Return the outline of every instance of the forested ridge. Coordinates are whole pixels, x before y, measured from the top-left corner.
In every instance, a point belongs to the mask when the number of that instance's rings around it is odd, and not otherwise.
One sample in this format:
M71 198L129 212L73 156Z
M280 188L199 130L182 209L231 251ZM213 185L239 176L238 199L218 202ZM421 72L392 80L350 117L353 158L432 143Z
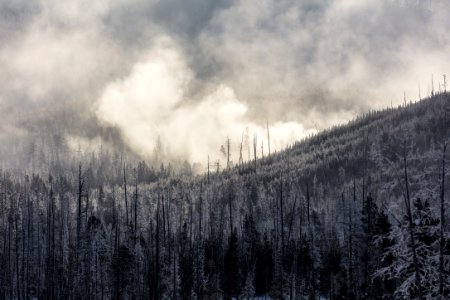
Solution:
M449 187L450 93L440 93L427 99L400 107L371 112L348 123L325 131L297 143L285 150L256 159L256 148L251 160L220 170L210 167L203 175L193 175L189 164L176 170L168 163L157 167L148 162L127 160L122 155L104 149L75 158L66 153L59 155L56 147L39 162L29 162L33 167L22 171L2 169L0 181L0 299L197 299L250 299L257 296L281 299L446 299L450 298L450 252Z

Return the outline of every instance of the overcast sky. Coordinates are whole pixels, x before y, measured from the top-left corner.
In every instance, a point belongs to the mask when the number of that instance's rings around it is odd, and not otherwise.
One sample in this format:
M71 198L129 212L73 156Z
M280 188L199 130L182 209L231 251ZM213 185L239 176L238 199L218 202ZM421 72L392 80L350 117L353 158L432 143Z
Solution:
M444 73L450 73L450 0L277 0L95 0L0 0L0 111L4 114L33 111L38 108L59 106L91 113L99 126L116 126L124 141L135 151L144 157L151 154L159 136L170 155L200 162L209 154L218 156L220 147L228 135L236 147L245 129L252 140L254 133L258 134L259 144L265 137L265 124L268 119L272 133L272 149L278 149L313 132L350 119L365 111L403 102L404 91L408 100L417 100L420 88L423 97L430 92L433 73L436 91Z

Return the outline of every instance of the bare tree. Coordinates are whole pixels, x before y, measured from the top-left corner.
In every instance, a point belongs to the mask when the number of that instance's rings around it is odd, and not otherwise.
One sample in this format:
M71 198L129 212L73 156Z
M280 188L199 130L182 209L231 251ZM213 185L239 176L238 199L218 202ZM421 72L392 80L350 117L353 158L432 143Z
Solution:
M444 73L443 78L444 84L443 82L444 93L448 92L446 90L447 86L446 73L445 75Z
M439 264L439 293L442 299L444 299L444 253L445 241L444 237L445 223L445 204L444 197L445 185L445 181L446 171L445 173L446 162L445 158L447 145L446 142L443 146L442 157L442 171L441 175L440 198L440 220L441 218L440 227L440 241Z
M134 203L134 243L136 243L137 237L138 228L137 223L138 215L137 217L138 205L138 175L136 169L134 169L135 177L135 184Z
M266 125L267 129L267 133L268 147L268 152L269 158L271 154L270 143L270 139L269 126L268 121L267 119Z
M423 299L422 294L422 290L420 278L419 268L417 255L415 238L414 229L414 224L412 214L410 196L410 191L408 174L407 155L406 145L406 141L404 141L403 150L404 179L405 189L404 197L406 212L407 210L407 215L409 226L409 230L411 242L411 248L413 256L413 262L415 275L415 279L416 285L418 289L419 299Z
M258 135L254 134L253 144L254 156L254 171L256 175L257 156L257 136Z
M243 163L243 156L242 152L243 148L243 133L242 136L240 145L239 154L240 154L239 157L239 165L241 166Z
M431 83L431 96L434 96L434 74L432 74Z
M126 227L130 226L129 225L129 221L128 206L127 188L126 167L126 165L125 164L123 167L123 174L124 192L125 209L126 219Z
M228 136L227 139L227 144L226 142L227 148L227 169L231 168L230 167L230 140Z

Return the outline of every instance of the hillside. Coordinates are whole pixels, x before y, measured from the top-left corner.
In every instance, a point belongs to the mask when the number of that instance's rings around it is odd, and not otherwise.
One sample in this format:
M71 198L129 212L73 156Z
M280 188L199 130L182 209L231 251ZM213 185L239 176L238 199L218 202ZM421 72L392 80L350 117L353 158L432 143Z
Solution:
M46 167L44 158L33 174L20 174L4 169L0 181L0 299L27 298L34 295L40 298L56 299L70 296L77 299L229 299L233 297L248 298L267 295L275 299L316 299L320 296L329 299L392 299L436 297L440 294L450 296L450 229L447 212L449 191L448 152L444 152L444 145L450 141L450 93L442 93L416 103L369 113L350 122L327 130L297 143L283 151L218 172L193 176L188 165L185 171L175 172L167 165L157 169L144 162L125 165L117 152L100 152L96 155L84 156L81 162L74 159ZM57 146L51 154L59 158Z

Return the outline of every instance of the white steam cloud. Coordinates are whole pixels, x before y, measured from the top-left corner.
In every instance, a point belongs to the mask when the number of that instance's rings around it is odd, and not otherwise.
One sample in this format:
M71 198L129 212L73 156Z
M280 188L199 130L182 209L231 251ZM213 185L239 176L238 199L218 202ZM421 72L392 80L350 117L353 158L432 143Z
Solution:
M144 157L148 157L154 152L159 139L169 157L180 159L186 159L192 162L205 162L208 156L217 157L221 146L225 144L227 137L232 141L232 158L237 164L238 156L238 145L242 142L243 134L250 135L256 134L259 140L258 147L258 155L261 155L260 149L262 138L267 148L266 130L265 126L260 126L247 119L248 106L238 99L232 88L223 84L217 85L212 92L206 95L199 101L187 101L189 85L193 78L192 72L187 65L185 59L174 43L167 37L160 37L146 55L142 62L136 63L127 77L109 84L104 90L97 102L96 115L108 125L117 126L130 146ZM272 136L271 144L272 150L279 149L315 131L306 129L298 122L278 122L269 126Z
M431 74L434 74L434 90L443 89L443 74L450 75L450 0L415 1L395 0L260 0L256 5L254 0L100 0L95 2L84 0L0 0L0 112L3 117L0 123L2 141L18 139L27 143L27 132L38 137L43 130L42 121L71 141L73 136L95 142L100 138L102 144L122 149L124 142L143 157L151 156L159 137L168 159L177 158L205 162L207 155L217 159L228 135L232 143L232 160L237 163L239 157L237 151L245 131L244 145L257 134L259 156L262 139L267 154L266 119L271 126L271 151L278 149L312 132L311 128L322 129L348 120L365 111L403 103L404 91L408 101L419 98L419 85L422 98L431 93ZM9 143L3 141L0 153L11 153ZM44 130L50 138L55 132ZM244 158L248 158L248 149L244 149Z

